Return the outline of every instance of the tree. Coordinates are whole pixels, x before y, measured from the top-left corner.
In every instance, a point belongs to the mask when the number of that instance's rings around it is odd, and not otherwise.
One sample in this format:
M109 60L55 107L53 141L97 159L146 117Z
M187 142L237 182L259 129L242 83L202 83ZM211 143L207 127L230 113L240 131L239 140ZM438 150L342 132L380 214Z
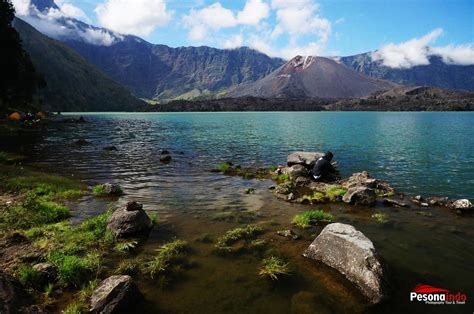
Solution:
M15 16L14 8L10 0L0 0L0 112L6 112L10 106L21 108L31 105L34 96L38 88L46 84L37 73L29 56L26 51L22 48L21 40L17 31L13 28L12 23Z

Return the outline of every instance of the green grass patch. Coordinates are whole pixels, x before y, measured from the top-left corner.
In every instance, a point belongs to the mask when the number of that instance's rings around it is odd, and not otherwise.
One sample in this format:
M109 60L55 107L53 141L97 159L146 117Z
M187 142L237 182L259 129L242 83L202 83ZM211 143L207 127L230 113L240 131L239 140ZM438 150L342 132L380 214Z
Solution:
M32 267L31 265L24 264L19 266L16 272L16 274L21 283L27 286L31 287L38 286L40 282L40 276L41 278L40 272Z
M285 174L281 174L272 176L272 180L277 181L275 182L281 183L286 182L290 180L288 174L284 173Z
M332 186L326 191L326 195L330 201L335 202L333 201L337 201L346 194L347 190L347 189L340 186Z
M96 184L92 189L93 194L97 196L103 196L107 194L103 185L101 184Z
M281 275L288 275L290 274L289 265L290 264L286 263L281 259L277 257L273 256L272 257L264 259L261 264L261 265L259 273L260 276L267 277L273 280L278 280Z
M167 243L163 245L157 250L158 254L146 263L145 264L144 272L148 274L153 280L158 274L167 272L171 267L179 265L183 263L186 256L186 251L188 247L188 243L186 241L177 239L171 242Z
M232 168L232 163L228 162L224 162L219 164L218 164L216 168L218 170L222 172L225 172Z
M319 210L311 210L313 211L308 211L298 214L292 218L292 223L299 227L304 228L308 228L313 224L316 222L321 221L328 222L332 222L334 218L332 214L324 212L325 211Z
M278 168L278 166L276 165L272 165L268 167L269 170L273 172L277 170Z
M114 248L116 251L123 252L129 252L135 249L138 244L138 241L134 240L126 240L116 243L116 244Z
M388 219L386 214L382 213L376 213L371 216L371 217L377 221L377 222L382 224L388 222Z
M88 308L85 302L77 301L68 305L62 312L62 314L75 314L86 313L88 312Z
M134 275L139 272L141 264L142 266L143 261L140 259L128 259L126 260L122 260L118 265L115 271L116 274L125 275Z
M260 228L261 227L248 225L244 227L239 227L228 231L222 236L217 239L215 246L216 249L221 252L225 252L229 253L233 251L232 245L237 242L243 240L247 244L256 239L257 236L264 231Z

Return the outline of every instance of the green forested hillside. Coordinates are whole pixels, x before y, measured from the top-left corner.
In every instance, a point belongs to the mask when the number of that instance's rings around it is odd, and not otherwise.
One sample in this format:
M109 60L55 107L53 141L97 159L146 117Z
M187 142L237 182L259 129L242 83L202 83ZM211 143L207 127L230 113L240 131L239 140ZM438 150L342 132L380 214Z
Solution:
M47 86L41 90L42 106L45 110L58 111L118 111L133 110L139 106L143 105L143 102L135 97L124 87L87 62L84 58L65 45L42 34L25 22L19 19L15 19L14 26L19 33L25 50L29 53L36 69L43 77Z

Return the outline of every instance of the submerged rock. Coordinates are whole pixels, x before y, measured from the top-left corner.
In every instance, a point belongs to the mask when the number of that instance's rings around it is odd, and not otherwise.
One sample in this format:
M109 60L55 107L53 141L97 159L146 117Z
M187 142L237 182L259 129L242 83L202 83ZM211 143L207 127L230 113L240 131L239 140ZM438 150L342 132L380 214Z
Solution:
M320 261L342 273L348 280L355 284L358 288L368 299L372 303L378 303L386 296L385 275L384 268L376 251L372 242L361 232L357 230L351 225L339 223L333 223L326 226L306 250L302 255L306 257L318 261Z
M164 163L167 163L171 161L172 159L170 152L167 150L163 150L162 152L161 150L160 157L160 161Z
M388 206L403 207L409 207L406 203L392 199L386 198L383 199L383 204Z
M318 152L295 152L287 156L287 165L290 167L294 165L302 165L306 167L307 168L311 168L315 164L318 159L324 156L324 153Z
M142 205L136 202L129 202L126 207L120 208L114 211L112 215L109 219L107 223L107 228L113 233L115 237L120 238L124 238L132 236L141 234L149 231L152 226L152 222L146 212L142 209Z
M375 205L376 199L376 195L374 189L362 186L353 187L349 188L342 198L343 202L353 205L371 206Z
M290 229L286 230L277 231L277 234L283 237L285 237L294 240L298 240L300 238L299 235L298 235Z
M116 146L112 145L108 145L104 147L103 150L110 151L116 151L118 150Z
M131 277L127 275L116 275L108 278L101 282L99 286L94 291L90 300L90 312L95 313L121 313L126 311L134 305L140 295L138 290Z

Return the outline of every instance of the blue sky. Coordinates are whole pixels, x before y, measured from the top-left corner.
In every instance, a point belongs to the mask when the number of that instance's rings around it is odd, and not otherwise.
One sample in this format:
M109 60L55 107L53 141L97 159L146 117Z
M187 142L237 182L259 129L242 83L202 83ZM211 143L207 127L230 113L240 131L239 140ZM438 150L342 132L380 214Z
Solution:
M121 33L135 34L153 43L165 44L173 47L206 45L222 48L231 48L244 45L253 47L270 55L288 58L296 54L307 54L331 56L351 55L375 50L388 45L387 52L394 63L400 64L407 57L400 54L410 53L413 46L423 49L423 45L439 47L438 52L451 53L451 57L465 60L474 59L474 0L361 0L236 0L232 1L188 0L183 1L165 0L55 0L64 12L98 26L102 26ZM422 62L419 54L408 56L408 63ZM15 4L31 0L14 0ZM451 49L458 49L454 57ZM404 41L409 43L403 46Z

